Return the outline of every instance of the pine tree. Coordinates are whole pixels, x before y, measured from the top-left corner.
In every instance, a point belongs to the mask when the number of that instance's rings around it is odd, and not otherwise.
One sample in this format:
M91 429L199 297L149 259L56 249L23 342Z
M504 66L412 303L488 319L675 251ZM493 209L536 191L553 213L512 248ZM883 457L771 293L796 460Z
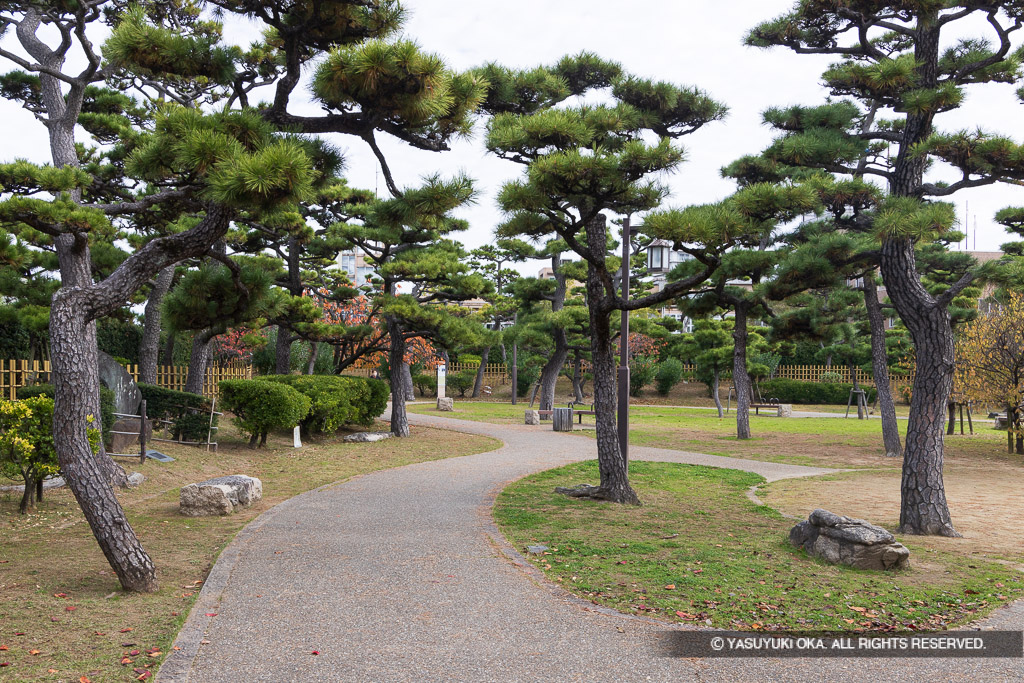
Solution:
M609 257L610 238L605 211L627 216L657 208L668 191L651 176L677 168L683 155L673 140L725 115L725 108L699 91L627 76L619 66L586 53L566 58L548 70L551 78L536 78L536 71L508 78L526 86L507 90L517 93L510 102L498 96L484 103L484 109L496 113L488 123L487 146L492 153L525 164L523 178L504 185L498 202L509 218L499 231L502 235L541 238L558 237L587 264L586 288L594 379L600 485L576 489L573 494L624 503L640 502L628 482L628 464L619 447L615 415L616 375L610 316L614 310L636 310L670 300L706 279L717 264L714 256L701 253L703 269L648 296L624 299L614 287L619 258ZM729 242L721 233L701 235L673 213L644 221L646 235L681 243ZM552 108L553 101L610 88L610 103ZM658 141L646 142L648 133Z
M949 3L921 0L899 3L835 3L801 0L790 13L756 27L747 37L747 44L762 47L783 46L802 54L831 54L841 58L823 76L833 95L852 98L830 106L837 113L853 104L862 113L876 108L893 118L880 118L865 128L805 125L801 115L808 108L792 107L786 136L779 143L776 157L786 163L844 174L860 174L884 182L888 194L870 223L880 240L880 270L889 295L913 338L916 355L916 371L903 466L900 530L905 533L957 536L948 511L942 479L944 408L952 387L954 338L948 308L953 299L975 278L972 270L939 295L931 294L921 283L915 260L915 244L951 227L954 219L952 206L936 201L963 189L1024 177L1019 148L1011 140L977 130L945 134L936 131L936 117L961 106L967 90L989 82L1014 82L1019 76L1018 56L1012 51L1011 36L1021 27L1024 11L1019 2ZM932 161L944 162L960 172L960 179L949 184L929 182L924 174ZM984 18L993 39L957 37L975 17ZM864 147L878 148L879 154L861 164Z

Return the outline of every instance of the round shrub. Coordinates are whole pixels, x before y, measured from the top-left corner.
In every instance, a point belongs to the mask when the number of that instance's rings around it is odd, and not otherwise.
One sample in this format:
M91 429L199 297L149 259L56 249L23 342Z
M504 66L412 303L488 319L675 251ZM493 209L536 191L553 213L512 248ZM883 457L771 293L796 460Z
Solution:
M251 380L224 380L219 383L221 400L224 408L235 415L234 422L239 428L250 435L250 447L265 446L268 431L293 428L309 413L311 405L310 399L294 389L281 383L257 379Z
M369 425L382 414L386 406L388 391L386 383L375 379L327 375L272 375L260 379L287 385L309 398L311 406L308 415L302 419L301 425L306 434L319 434L332 433L349 424Z
M655 378L657 392L663 396L667 396L672 388L681 381L683 373L683 366L682 362L674 358L669 358L658 365L657 372Z

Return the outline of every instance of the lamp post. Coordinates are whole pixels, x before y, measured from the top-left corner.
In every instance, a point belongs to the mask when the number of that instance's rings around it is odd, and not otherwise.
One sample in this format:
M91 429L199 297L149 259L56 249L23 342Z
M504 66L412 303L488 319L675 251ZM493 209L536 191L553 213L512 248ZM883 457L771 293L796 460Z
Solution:
M618 402L617 423L620 451L624 463L628 465L629 443L629 395L630 381L629 354L629 311L624 308L621 312L620 337L620 365L618 369ZM628 216L623 220L622 229L622 258L621 273L622 297L627 302L629 298L629 288L630 222Z

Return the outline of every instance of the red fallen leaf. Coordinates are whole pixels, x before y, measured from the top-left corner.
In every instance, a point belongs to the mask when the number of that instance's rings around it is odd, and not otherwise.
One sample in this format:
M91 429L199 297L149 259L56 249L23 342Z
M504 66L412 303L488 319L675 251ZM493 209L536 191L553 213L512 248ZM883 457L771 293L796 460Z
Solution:
M11 665L11 663L9 662L0 662L0 667L7 667Z
M701 568L699 568L692 571L694 572L692 573L697 574L702 573L704 570Z
M320 654L319 651L315 650L314 650L310 653L313 655L318 655Z
M146 671L144 672L138 676L136 680L141 681L145 680L151 676L151 671Z
M131 627L129 627L125 628L120 630L121 633L125 633L129 632L133 630Z
M628 564L627 563L627 561L618 561L617 564L622 565Z
M6 651L9 649L8 646L4 645L0 645L0 651Z
M132 663L132 660L128 657L123 657L120 662L122 666L125 666Z
M218 613L206 613L205 616L210 617L214 617L218 616Z
M14 635L17 636L23 636L26 634L23 632L15 632Z
M68 597L66 593L60 592L61 593L56 593L55 592L54 597L61 598L66 598Z
M145 672L147 670L144 668L138 667L133 669L133 671L137 674L141 674Z
M173 616L177 616L180 614L177 612L172 612L171 615Z
M137 656L140 654L140 650L139 650L136 649L129 652L129 656Z
M145 651L148 653L157 653L161 652L159 647L154 647L147 650Z
M80 677L79 682L80 683L91 683L90 679L86 676L85 677L84 675Z
M34 656L40 654L41 651L33 649L29 651L29 654Z
M669 584L664 587L667 590L673 590L675 589L675 585L673 584Z
M77 608L76 606L68 606L64 609L66 609L66 611L71 612L75 611Z
M58 670L54 669L50 668L52 669L48 669L48 673L58 673Z
M94 632L94 635L101 636L106 635L105 632L101 632L97 631L98 632Z

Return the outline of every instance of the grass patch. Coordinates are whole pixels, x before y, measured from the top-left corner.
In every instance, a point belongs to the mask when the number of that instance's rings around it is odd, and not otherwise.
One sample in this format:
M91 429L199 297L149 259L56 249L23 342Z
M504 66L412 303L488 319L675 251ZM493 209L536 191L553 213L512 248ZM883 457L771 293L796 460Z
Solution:
M511 485L497 497L494 517L512 544L524 552L527 545L545 544L550 550L529 558L553 580L579 596L624 612L727 629L864 631L937 630L969 622L1024 594L1024 576L1013 568L983 558L966 556L915 542L914 536L899 539L911 549L912 569L891 574L826 565L789 546L787 534L793 523L772 509L751 503L744 492L764 481L760 476L738 471L656 462L631 462L631 482L646 505L638 508L572 499L553 493L554 487L598 480L597 464L591 461L537 473Z
M0 662L11 663L0 671L0 679L69 681L85 676L94 681L135 681L135 668L156 668L177 634L218 554L243 526L265 510L301 492L372 471L413 463L494 450L501 442L485 437L413 426L411 437L364 444L344 444L337 440L315 442L297 450L290 447L290 435L271 436L268 449L250 451L226 424L219 453L161 443L159 449L177 459L175 463L130 464L129 469L143 472L148 479L137 489L118 493L130 521L157 566L160 590L153 594L124 594L98 547L72 495L66 489L48 491L36 514L22 516L16 511L20 494L0 494ZM214 518L186 518L177 514L179 486L221 475L240 473L260 477L264 488L264 501L234 515ZM120 664L126 654L132 663ZM155 647L159 654L146 654Z

